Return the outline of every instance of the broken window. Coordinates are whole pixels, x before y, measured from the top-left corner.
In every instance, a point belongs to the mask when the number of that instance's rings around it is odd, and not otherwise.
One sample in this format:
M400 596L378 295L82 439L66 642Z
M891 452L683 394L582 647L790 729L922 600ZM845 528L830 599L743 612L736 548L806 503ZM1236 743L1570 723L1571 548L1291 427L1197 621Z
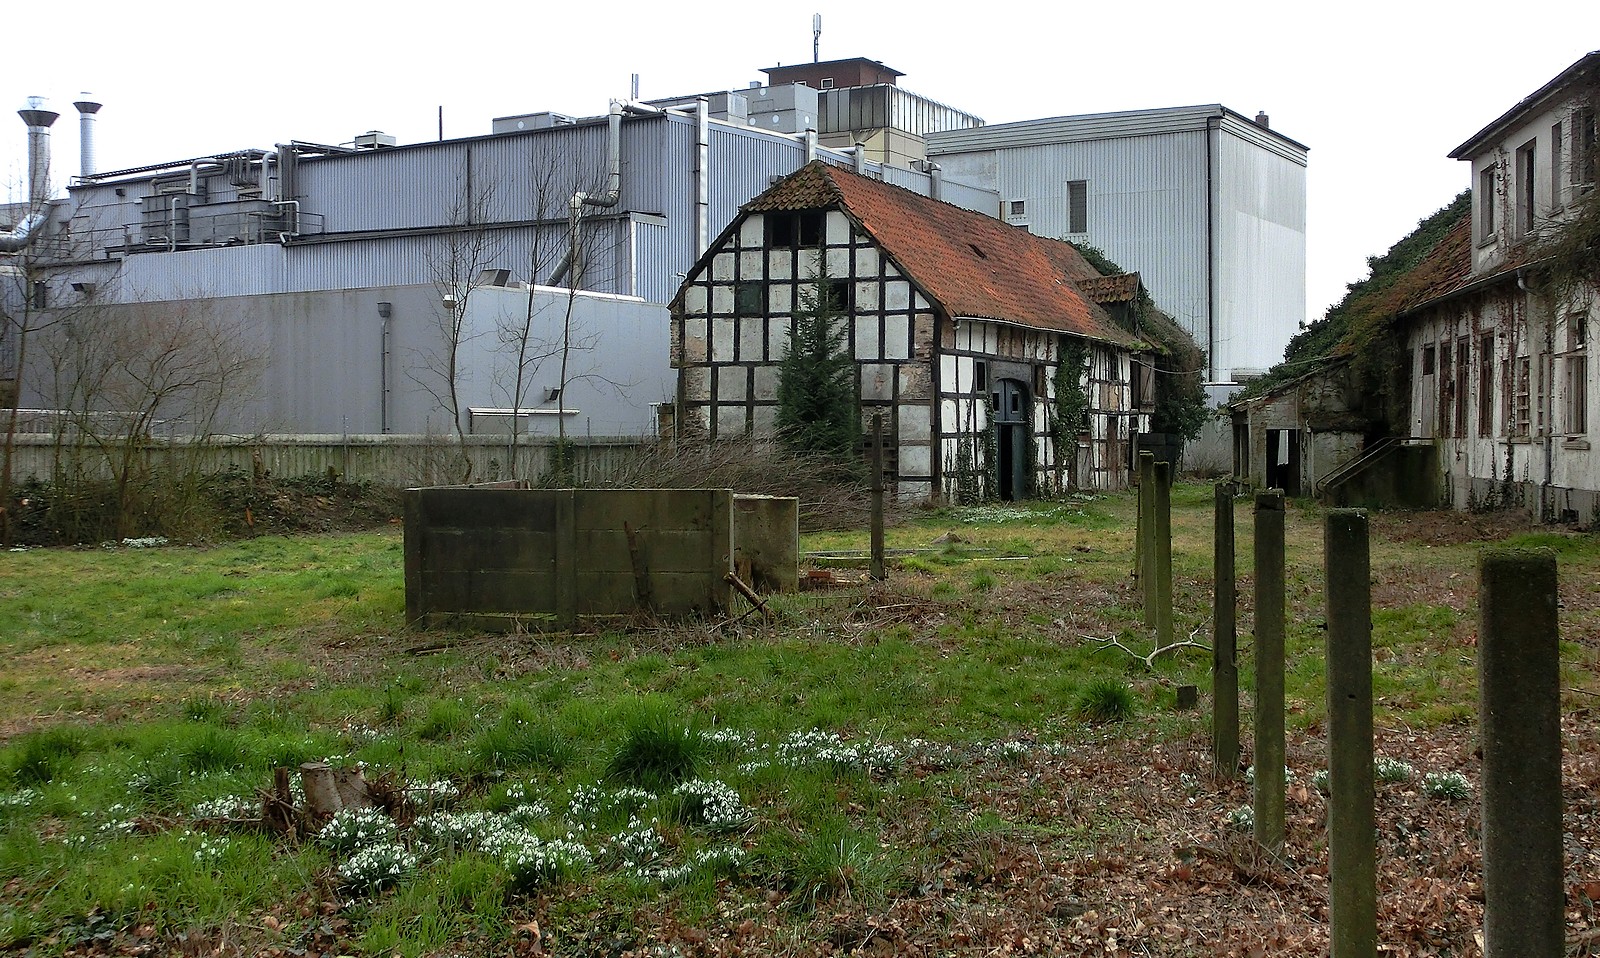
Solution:
M1087 180L1075 180L1066 182L1068 205L1068 232L1074 234L1087 233Z
M1477 393L1478 425L1477 430L1479 438L1492 436L1494 392L1494 337L1492 333L1481 335L1479 347L1479 379Z
M1587 432L1587 398L1586 313L1574 312L1567 319L1568 351L1564 359L1565 375L1565 404L1566 434L1579 435Z
M1513 434L1520 437L1526 437L1530 434L1531 420L1531 365L1529 357L1523 356L1516 359L1513 416L1514 429Z
M804 248L821 246L824 232L825 210L802 210L798 211L777 211L766 214L765 221L768 246L774 248Z

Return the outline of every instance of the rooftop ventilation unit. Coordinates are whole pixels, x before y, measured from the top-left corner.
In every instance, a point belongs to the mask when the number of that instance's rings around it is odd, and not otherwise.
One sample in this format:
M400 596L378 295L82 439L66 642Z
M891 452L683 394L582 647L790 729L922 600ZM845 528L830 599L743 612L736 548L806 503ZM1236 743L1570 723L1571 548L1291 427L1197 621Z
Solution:
M353 144L357 150L373 150L383 148L393 147L397 145L397 140L395 136L376 131L369 131L354 137Z

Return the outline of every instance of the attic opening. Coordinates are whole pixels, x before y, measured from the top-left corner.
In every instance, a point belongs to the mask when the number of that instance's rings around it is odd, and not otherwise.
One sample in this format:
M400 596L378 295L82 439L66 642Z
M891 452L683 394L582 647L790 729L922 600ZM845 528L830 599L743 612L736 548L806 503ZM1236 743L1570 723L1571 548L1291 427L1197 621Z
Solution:
M768 247L808 248L822 245L826 210L781 211L768 213L765 217L766 240Z

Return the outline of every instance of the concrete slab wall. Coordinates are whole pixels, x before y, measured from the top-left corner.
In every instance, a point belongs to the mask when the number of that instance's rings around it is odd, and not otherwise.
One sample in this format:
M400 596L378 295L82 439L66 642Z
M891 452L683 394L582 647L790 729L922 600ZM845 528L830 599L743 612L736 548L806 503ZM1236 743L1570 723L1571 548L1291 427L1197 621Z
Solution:
M724 577L732 568L733 493L728 490L542 490L458 487L434 487L406 491L404 541L407 622L424 624L454 620L515 622L518 618L548 618L569 626L581 616L627 614L647 608L666 615L713 614L727 608L731 590Z
M744 581L759 592L793 592L798 590L798 526L799 498L752 495L735 495L733 505L733 539L736 570Z

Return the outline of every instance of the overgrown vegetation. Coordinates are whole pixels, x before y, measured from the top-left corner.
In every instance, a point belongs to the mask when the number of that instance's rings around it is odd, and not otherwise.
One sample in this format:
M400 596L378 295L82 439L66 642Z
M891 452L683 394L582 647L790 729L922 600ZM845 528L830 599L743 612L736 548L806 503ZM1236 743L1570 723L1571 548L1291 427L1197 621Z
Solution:
M1177 956L1283 938L1294 953L1319 953L1314 903L1326 901L1325 842L1314 803L1290 837L1291 867L1231 862L1225 815L1248 801L1247 787L1209 778L1205 714L1174 710L1173 687L1204 682L1209 654L1185 648L1147 668L1096 639L1143 636L1128 569L1134 500L1118 494L1051 503L928 510L889 530L889 546L904 553L890 583L770 598L779 618L542 635L415 634L404 631L398 534L258 538L206 549L27 550L0 563L0 643L9 663L0 691L0 881L0 947L46 954L100 951L374 954L616 953L655 944L760 955L792 952L796 941L945 949L1028 938L1053 953L1102 953L1109 931L1166 921L1179 930L1146 939L1152 954ZM1486 517L1374 517L1375 693L1382 751L1425 775L1472 778L1471 574ZM1417 801L1415 785L1380 786L1380 828L1397 821L1409 830L1379 846L1384 885L1397 890L1382 933L1403 947L1468 949L1480 905L1460 895L1471 802ZM1290 765L1308 782L1324 762L1320 512L1288 512ZM273 770L324 758L403 787L406 813L382 821L351 816L323 840L289 841L250 824ZM1600 633L1600 612L1584 597L1600 566L1595 538L1543 532L1507 544L1559 546L1563 581L1563 673L1574 749L1596 739L1579 703L1600 689L1591 637ZM1176 627L1188 633L1208 615L1211 488L1179 483L1173 497ZM860 549L864 532L808 536L807 549ZM1598 831L1587 810L1567 820L1576 842ZM1413 921L1437 888L1444 910Z
M1141 283L1134 300L1119 318L1129 330L1153 347L1155 366L1155 402L1152 417L1152 432L1179 434L1186 440L1197 437L1209 414L1206 394L1202 384L1205 371L1205 355L1192 338L1171 316L1159 309ZM1072 243L1074 247L1103 275L1124 275L1127 271L1114 262L1101 250L1089 244Z
M1086 422L1089 408L1088 397L1084 384L1088 361L1088 344L1080 337L1062 336L1059 342L1057 363L1053 372L1054 401L1050 425L1057 454L1067 467L1067 488L1076 490L1081 486L1078 471L1078 455L1079 437Z
M1344 355L1353 356L1358 389L1377 403L1375 408L1391 411L1405 399L1408 382L1403 376L1410 364L1401 361L1405 346L1392 322L1397 312L1420 301L1450 278L1444 271L1453 258L1435 254L1445 240L1464 241L1463 224L1470 221L1472 196L1470 189L1418 223L1418 227L1383 254L1368 258L1369 276L1349 285L1344 297L1293 337L1285 349L1284 362L1246 385L1237 398L1255 397L1315 368L1317 361ZM1420 269L1427 260L1437 265L1433 270Z

